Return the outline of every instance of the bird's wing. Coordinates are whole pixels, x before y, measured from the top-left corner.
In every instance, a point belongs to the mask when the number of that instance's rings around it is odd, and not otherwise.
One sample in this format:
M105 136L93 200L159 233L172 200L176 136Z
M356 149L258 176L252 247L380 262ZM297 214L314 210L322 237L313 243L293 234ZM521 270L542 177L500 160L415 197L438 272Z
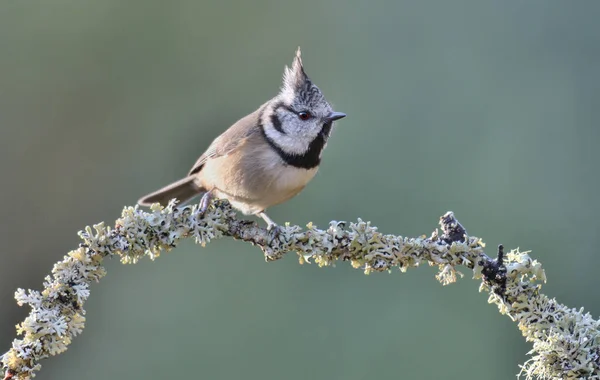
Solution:
M198 173L207 161L212 158L224 156L236 150L245 141L252 135L259 131L258 115L260 114L257 111L239 120L233 125L214 140L209 147L199 158L188 173L188 176Z

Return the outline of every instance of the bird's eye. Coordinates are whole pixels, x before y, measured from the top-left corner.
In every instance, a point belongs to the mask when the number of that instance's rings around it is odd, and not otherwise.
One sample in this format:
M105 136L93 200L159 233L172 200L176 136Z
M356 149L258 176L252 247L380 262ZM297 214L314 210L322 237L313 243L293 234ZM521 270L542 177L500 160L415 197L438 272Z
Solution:
M308 112L304 111L298 113L298 117L302 120L308 120L311 116L312 115Z

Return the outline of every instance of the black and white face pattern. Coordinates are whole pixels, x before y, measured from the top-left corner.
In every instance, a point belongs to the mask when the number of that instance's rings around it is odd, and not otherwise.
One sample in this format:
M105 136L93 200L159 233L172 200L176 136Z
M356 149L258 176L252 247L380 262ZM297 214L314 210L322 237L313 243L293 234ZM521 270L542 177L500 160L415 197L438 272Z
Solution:
M312 83L303 70L299 49L291 69L286 67L281 92L267 104L261 115L262 130L269 144L275 149L286 164L301 168L310 169L319 165L322 151L326 145L333 123L329 118L333 110L318 87Z

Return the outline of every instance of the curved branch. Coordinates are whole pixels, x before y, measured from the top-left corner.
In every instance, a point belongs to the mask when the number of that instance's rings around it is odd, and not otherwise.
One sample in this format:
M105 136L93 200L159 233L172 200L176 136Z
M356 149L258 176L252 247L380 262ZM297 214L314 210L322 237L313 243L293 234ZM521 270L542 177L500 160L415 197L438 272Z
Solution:
M83 305L89 296L89 283L100 280L106 274L101 262L105 257L118 255L123 263L134 263L144 256L154 259L163 251L173 249L181 238L190 237L203 246L214 239L229 236L257 245L263 252L267 261L276 260L293 251L298 254L300 263L313 261L320 266L334 265L339 261L349 261L353 267L363 269L366 274L399 268L403 272L422 263L439 266L436 278L444 285L454 282L460 273L455 269L460 265L472 270L474 279L481 279L480 291L490 292L489 301L498 305L500 312L517 322L526 339L533 342L532 358L523 365L521 373L528 378L592 378L600 375L600 346L599 323L588 314L568 308L540 293L541 282L546 280L540 263L531 259L526 252L512 251L505 255L501 245L496 259L486 256L482 239L470 236L450 211L440 218L441 234L436 229L431 235L412 238L382 234L368 222L349 223L332 221L326 231L309 224L306 229L287 225L274 232L259 227L256 223L239 219L226 201L216 201L203 216L195 205L177 209L172 202L165 209L155 204L148 213L135 207L126 207L112 229L101 223L78 233L83 241L79 248L68 253L64 260L55 264L51 275L45 278L43 291L18 289L15 296L19 305L28 304L32 309L28 317L18 326L17 332L24 337L13 341L12 348L0 358L1 373L5 379L30 379L40 368L39 360L65 351L73 338L83 330L85 319Z

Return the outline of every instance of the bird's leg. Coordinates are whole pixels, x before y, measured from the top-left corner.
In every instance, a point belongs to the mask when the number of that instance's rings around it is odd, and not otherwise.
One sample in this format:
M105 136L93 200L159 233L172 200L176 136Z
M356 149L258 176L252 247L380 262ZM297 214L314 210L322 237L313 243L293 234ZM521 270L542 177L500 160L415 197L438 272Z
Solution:
M199 211L200 214L203 215L205 214L210 204L214 197L213 189L207 191L202 197L200 202Z
M263 211L257 213L257 217L258 216L264 220L267 224L267 230L269 230L270 231L275 229L276 230L278 229L278 225Z
M267 229L269 233L269 239L268 244L271 244L279 235L282 232L281 229L263 210L256 215L260 217L267 223Z

